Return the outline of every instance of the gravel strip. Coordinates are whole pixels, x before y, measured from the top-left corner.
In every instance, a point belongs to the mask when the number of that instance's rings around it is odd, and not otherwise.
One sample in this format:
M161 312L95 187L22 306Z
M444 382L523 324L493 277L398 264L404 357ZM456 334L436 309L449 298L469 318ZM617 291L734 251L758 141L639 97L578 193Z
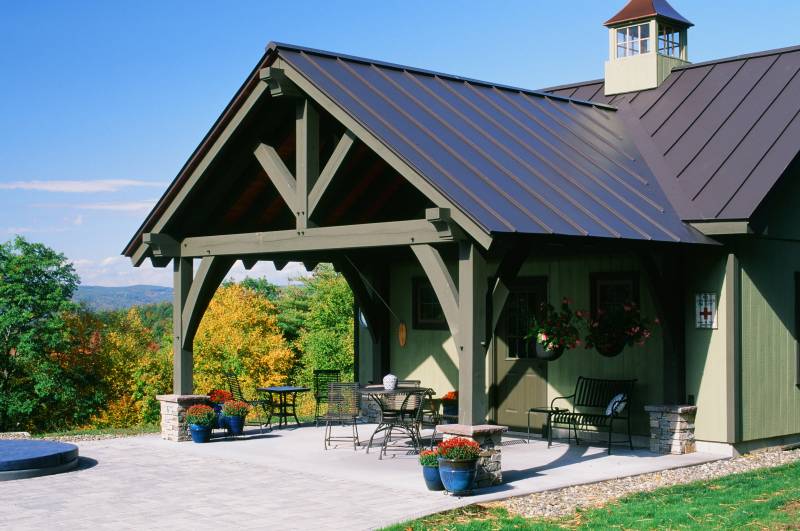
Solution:
M571 515L579 508L590 508L602 506L609 502L634 493L651 491L659 488L718 478L726 475L779 466L800 460L800 449L787 451L773 450L749 454L733 459L727 459L690 467L675 469L566 488L527 495L498 502L498 506L504 507L511 513L530 518L556 518Z
M143 432L139 433L126 433L122 434L118 433L96 434L65 435L63 436L48 436L45 440L50 440L64 442L78 442L102 440L135 437L150 435L158 435L157 433L147 432Z

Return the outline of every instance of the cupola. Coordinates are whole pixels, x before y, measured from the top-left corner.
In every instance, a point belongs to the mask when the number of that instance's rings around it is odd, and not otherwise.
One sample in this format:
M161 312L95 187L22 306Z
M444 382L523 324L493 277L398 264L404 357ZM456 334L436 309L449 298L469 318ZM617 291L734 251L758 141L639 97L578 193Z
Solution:
M688 64L687 34L689 28L694 25L681 15L665 0L630 0L624 8L604 24L609 30L609 58L605 66L605 94L610 95L655 88L659 86L670 74L674 67Z

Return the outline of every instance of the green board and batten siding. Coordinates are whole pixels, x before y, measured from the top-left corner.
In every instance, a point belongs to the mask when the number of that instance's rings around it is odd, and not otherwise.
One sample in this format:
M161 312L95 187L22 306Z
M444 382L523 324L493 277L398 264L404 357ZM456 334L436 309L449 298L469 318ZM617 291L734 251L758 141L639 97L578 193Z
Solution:
M606 359L594 351L580 349L566 353L562 358L549 364L547 399L572 394L578 375L605 378L634 378L638 379L634 421L634 431L641 434L648 434L648 420L643 410L643 404L661 402L663 394L662 369L663 365L661 331L657 329L654 337L646 346L627 349L621 356ZM392 269L391 301L394 310L406 323L409 329L406 347L400 347L394 332L391 349L391 371L402 379L418 379L441 394L456 388L458 380L458 360L453 342L448 331L414 329L411 325L411 279L415 276L423 276L422 270L412 263L395 265ZM566 296L573 300L575 308L588 309L590 304L590 274L596 272L638 271L639 267L636 257L624 255L591 255L528 260L518 275L522 277L544 276L548 278L548 295L550 301L557 302ZM643 311L647 315L656 315L644 278L640 278L640 292ZM492 383L493 356L487 358L487 393ZM398 323L393 323L394 331Z

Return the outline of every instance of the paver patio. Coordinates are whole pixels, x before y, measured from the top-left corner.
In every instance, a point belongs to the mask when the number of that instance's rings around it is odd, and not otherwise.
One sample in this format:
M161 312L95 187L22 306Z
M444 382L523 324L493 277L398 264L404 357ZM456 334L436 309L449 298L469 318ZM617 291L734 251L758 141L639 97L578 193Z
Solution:
M354 451L345 443L335 450L323 451L323 428L305 427L261 434L250 429L251 437L235 440L220 440L205 445L165 442L156 435L78 443L85 462L77 472L5 483L0 491L0 523L10 529L74 529L78 528L153 529L212 529L221 525L257 529L370 529L462 505L601 480L697 464L721 457L700 453L678 456L659 456L644 450L616 450L610 457L603 448L557 444L550 449L538 439L531 444L513 444L503 447L504 486L479 491L479 495L461 499L426 491L415 456L403 455L378 461L377 452ZM361 436L368 436L373 426L360 426Z

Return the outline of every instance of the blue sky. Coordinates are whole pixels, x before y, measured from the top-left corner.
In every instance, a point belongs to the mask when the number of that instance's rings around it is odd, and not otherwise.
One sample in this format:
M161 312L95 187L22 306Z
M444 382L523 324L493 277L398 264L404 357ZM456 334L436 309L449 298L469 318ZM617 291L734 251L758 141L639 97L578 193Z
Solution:
M356 1L228 2L194 1L80 2L7 2L0 23L0 72L0 242L18 233L64 252L74 263L85 284L124 285L139 283L171 284L171 273L146 266L135 270L119 252L249 72L271 39L532 88L601 77L607 53L607 34L601 23L623 6L625 0L573 0L561 3L536 0L472 1ZM694 62L800 44L795 21L800 20L800 2L783 0L755 3L750 0L672 0L673 6L697 25L689 34L690 59ZM255 271L281 283L301 270L288 268L280 275L266 264Z

